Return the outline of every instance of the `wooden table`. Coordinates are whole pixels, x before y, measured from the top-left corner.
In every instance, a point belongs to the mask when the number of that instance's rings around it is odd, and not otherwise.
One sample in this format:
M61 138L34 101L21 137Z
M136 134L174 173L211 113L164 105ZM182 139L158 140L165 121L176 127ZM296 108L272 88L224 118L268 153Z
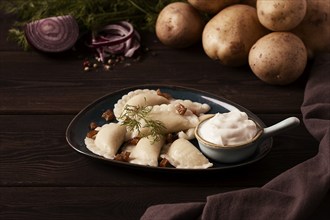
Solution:
M82 66L82 58L75 53L68 53L58 56L51 56L35 52L24 52L14 44L6 41L7 31L13 21L13 17L1 15L0 24L0 205L0 219L66 219L138 219L148 207L154 204L205 201L208 195L250 187L260 187L281 173L314 156L318 150L318 144L308 132L303 124L297 128L275 137L272 151L261 161L238 169L215 172L208 174L181 174L145 171L114 166L86 157L73 150L66 141L65 132L69 123L80 110L99 97L123 88L144 84L177 85L207 91L237 103L247 108L262 119L266 125L270 125L290 116L301 117L300 106L303 100L304 88L309 70L296 82L288 86L281 87L268 85L257 79L247 66L236 68L223 66L218 62L210 60L203 51L200 44L184 50L169 49L160 44L153 34L143 34L143 43L149 50L143 53L139 61L130 61L116 66L110 71L103 70L84 72ZM319 219L330 214L325 211L330 208L330 195L328 195L315 215Z

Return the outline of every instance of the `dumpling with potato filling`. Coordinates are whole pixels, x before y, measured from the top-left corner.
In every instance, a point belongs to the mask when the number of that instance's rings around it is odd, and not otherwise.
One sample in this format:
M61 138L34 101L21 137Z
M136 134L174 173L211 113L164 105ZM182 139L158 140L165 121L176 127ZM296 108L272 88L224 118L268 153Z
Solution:
M195 114L199 116L201 114L208 112L211 108L208 104L204 103L194 102L190 100L172 99L174 100L170 100L171 105L172 104L175 104L176 106L181 104L182 105L186 108L193 112Z
M159 140L155 140L152 136L148 136L140 139L136 146L133 148L130 154L130 163L149 166L157 167L158 165L158 160L161 149L165 142L165 138L163 136L159 136Z
M126 105L135 106L150 106L164 104L168 104L170 101L166 98L162 96L158 95L156 90L142 89L138 89L133 91L132 91L125 95L120 99L117 102L114 106L114 115L116 116L117 120L121 115Z
M161 157L167 159L171 165L172 165L177 168L190 169L205 169L213 166L213 164L209 162L209 161L192 143L185 139L179 138L173 142L165 153L161 155Z
M165 105L167 104L163 104L161 105L153 106L152 110L148 116L149 117L153 120L158 120L162 122L166 128L166 133L170 133L188 130L189 128L193 128L196 127L199 122L198 118L194 113L189 110L188 110L182 115L177 112L176 107L175 105L171 104Z
M96 135L95 140L91 138L86 137L85 140L86 147L92 152L96 154L104 157L109 159L113 159L118 151L120 147L123 143L125 138L126 132L126 127L118 123L108 123L110 124L105 124L101 127Z

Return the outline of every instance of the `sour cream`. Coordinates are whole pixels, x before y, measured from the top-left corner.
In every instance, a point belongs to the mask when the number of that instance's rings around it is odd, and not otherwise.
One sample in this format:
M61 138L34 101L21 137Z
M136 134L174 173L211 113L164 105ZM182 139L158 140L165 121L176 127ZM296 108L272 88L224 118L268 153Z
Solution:
M198 133L205 140L212 143L222 147L227 147L241 145L250 142L256 135L258 131L258 127L253 121L249 119L246 113L238 110L234 110L227 113L217 113L211 118L207 120L200 125Z

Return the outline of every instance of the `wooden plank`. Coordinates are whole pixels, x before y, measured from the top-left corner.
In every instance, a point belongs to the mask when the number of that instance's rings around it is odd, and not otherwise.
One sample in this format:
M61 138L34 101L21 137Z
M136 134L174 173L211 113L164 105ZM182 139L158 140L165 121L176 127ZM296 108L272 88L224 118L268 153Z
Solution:
M123 187L32 187L5 187L0 189L0 202L2 205L0 215L0 219L26 219L27 215L31 219L67 219L71 218L86 219L138 219L150 205L164 203L191 202L205 202L206 196L224 191L227 189L192 187L187 189L175 187L165 187L161 188L153 187L148 188L144 187L127 188Z
M260 186L282 172L316 155L318 144L308 133L303 125L297 128L275 137L273 149L264 159L259 162L243 168L220 172L214 177L214 173L206 174L199 174L204 178L198 178L194 175L188 173L181 179L181 174L149 172L119 167L91 159L73 150L67 143L65 139L65 129L74 115L1 115L0 120L2 124L0 128L0 177L0 186L68 186L143 186L147 187L155 185L160 186L190 185L209 186L213 185L242 187L247 186ZM260 115L266 124L270 125L284 119L284 115Z
M163 50L156 56L147 54L145 59L126 67L122 64L111 71L83 72L82 67L82 60L77 59L55 58L44 56L38 53L12 52L0 52L0 78L1 82L0 93L0 113L4 114L27 113L75 113L94 100L104 95L127 87L148 84L178 85L207 91L235 102L247 108L256 113L299 113L301 104L303 100L304 78L297 82L285 87L273 86L268 85L258 80L248 68L241 68L225 67L216 62L209 59L201 53L189 53L185 51Z
M198 187L138 187L133 188L119 187L0 187L0 202L1 206L0 219L51 219L70 219L74 218L81 219L121 219L119 220L139 219L148 207L152 205L168 203L196 202L205 203L207 196L239 189L240 188ZM328 211L330 207L329 198L312 214L311 219L323 220L328 219L329 215Z

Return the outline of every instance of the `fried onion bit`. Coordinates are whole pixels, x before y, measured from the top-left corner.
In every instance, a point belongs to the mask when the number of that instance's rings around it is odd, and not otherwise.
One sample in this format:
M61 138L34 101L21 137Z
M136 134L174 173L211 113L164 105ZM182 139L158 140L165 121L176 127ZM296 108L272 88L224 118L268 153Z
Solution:
M102 119L103 117L106 121L110 121L116 118L115 117L115 116L112 110L110 109L106 110L102 115Z
M170 167L171 165L167 159L163 158L159 163L159 167Z
M177 112L181 115L184 115L187 110L187 109L184 105L180 104L179 103L176 107Z
M160 89L157 89L157 91L156 89L157 95L161 96L169 100L173 98L172 97L170 94L161 92Z
M91 130L87 133L86 137L90 138L95 139L95 137L98 132L97 130Z
M115 155L114 160L119 161L125 162L129 162L129 158L130 152L129 152L124 151L120 153Z

